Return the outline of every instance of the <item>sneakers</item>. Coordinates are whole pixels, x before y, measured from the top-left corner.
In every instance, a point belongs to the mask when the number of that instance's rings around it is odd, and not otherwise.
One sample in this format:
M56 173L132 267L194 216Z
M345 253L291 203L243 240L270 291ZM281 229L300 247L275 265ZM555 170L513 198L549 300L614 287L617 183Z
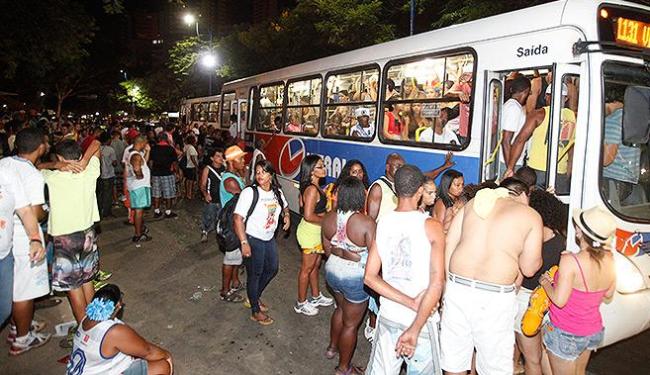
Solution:
M92 281L92 282L94 290L97 291L103 287L107 285L107 283L103 281L95 280Z
M374 338L375 330L376 329L370 326L370 321L369 318L366 322L364 330L364 336L371 344Z
M97 275L96 278L97 281L105 281L112 277L112 272L107 271L99 270Z
M296 302L294 306L294 311L299 314L302 314L308 316L313 316L317 315L319 311L317 307L306 300L305 302Z
M160 218L162 216L162 212L158 210L155 210L154 213L154 218Z
M132 238L132 242L136 243L147 242L153 240L151 239L153 238L145 233L139 236L133 236Z
M207 242L208 240L208 233L206 231L202 231L201 234L201 242Z
M43 321L32 320L30 328L30 331L35 332L40 332L47 327L47 322ZM6 340L10 344L14 342L17 335L17 329L15 325L13 324L9 324L9 333Z
M166 219L170 219L178 217L179 216L175 213L170 211L169 213L165 213L165 215L164 215Z
M32 349L37 348L44 345L50 340L51 336L50 334L44 334L31 331L25 337L17 338L13 341L9 351L9 355L16 356L24 353Z
M315 307L321 306L325 307L330 306L334 304L334 300L331 298L326 297L321 293L316 297L311 297L308 299L309 303L313 305Z

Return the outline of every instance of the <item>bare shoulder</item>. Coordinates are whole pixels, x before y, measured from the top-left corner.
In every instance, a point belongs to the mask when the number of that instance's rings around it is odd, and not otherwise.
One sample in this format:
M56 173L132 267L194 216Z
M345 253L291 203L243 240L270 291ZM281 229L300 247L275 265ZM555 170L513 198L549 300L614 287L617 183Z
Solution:
M442 238L444 239L444 232L442 223L441 222L431 217L430 217L425 220L425 230L427 237L431 240L436 240Z
M381 197L381 186L378 184L376 183L372 185L369 191L369 196L372 197Z

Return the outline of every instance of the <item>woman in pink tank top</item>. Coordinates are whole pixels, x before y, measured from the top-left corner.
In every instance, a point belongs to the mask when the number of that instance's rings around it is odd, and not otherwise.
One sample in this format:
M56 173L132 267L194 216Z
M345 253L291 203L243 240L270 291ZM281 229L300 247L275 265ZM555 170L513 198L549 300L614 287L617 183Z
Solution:
M549 356L551 367L554 374L585 374L590 354L600 345L604 336L604 329L599 308L604 299L612 296L615 290L615 273L613 257L610 251L609 243L616 229L616 221L610 213L597 207L587 210L576 209L573 213L573 220L580 251L576 253L564 253L561 258L558 271L553 280L546 273L540 278L540 282L552 302L549 311L550 320L543 327L543 341Z

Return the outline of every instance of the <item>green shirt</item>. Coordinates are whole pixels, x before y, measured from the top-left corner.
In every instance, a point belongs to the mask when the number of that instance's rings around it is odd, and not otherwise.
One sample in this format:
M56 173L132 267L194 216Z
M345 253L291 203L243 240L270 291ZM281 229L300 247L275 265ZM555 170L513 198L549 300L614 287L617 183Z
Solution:
M86 230L100 219L96 198L96 181L100 174L100 162L98 158L93 156L85 170L81 173L77 173L46 170L42 170L46 185L48 186L50 202L50 211L48 225L48 233L53 236L60 236Z

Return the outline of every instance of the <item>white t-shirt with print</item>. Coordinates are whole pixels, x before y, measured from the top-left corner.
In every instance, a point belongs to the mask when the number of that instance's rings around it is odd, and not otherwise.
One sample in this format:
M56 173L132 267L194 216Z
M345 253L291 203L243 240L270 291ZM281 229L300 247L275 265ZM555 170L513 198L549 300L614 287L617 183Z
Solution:
M252 204L254 193L252 189L257 188L259 193L259 198L256 206L246 224L246 233L251 236L264 241L268 241L272 239L278 224L279 216L283 207L287 207L287 202L281 190L280 193L283 203L281 207L273 191L266 191L258 187L249 187L244 189L241 193L237 202L234 213L245 218Z
M197 167L193 161L191 156L193 156L198 159L198 153L195 147L189 144L186 144L184 148L185 155L187 160L186 167L187 168L195 168Z
M45 194L44 196L45 182L42 173L28 160L16 156L0 159L0 166L5 166L13 170L20 180L25 195L29 205L36 206L45 204ZM24 228L23 224L18 215L14 215L14 255L27 255L29 252L29 237ZM41 231L39 225L39 233Z
M15 170L6 165L0 165L0 259L4 259L11 251L13 242L14 224L14 214L15 210L29 205L29 202L20 179Z
M511 142L515 140L525 123L526 117L526 112L524 108L517 100L511 98L504 103L502 114L502 131L509 131L514 133L512 137ZM522 152L516 165L523 165L525 153Z

